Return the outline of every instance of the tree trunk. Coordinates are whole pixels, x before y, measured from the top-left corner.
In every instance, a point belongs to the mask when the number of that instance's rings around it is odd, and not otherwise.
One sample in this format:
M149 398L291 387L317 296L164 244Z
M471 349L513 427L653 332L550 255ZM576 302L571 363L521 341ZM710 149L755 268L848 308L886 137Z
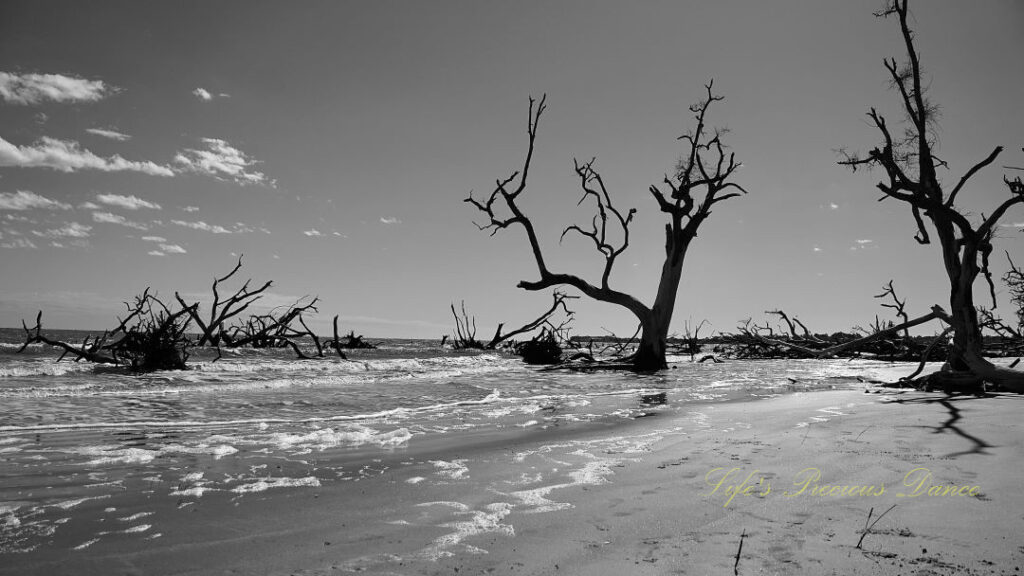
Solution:
M661 277L654 304L646 318L641 318L642 333L640 343L633 361L635 367L639 370L659 370L667 368L666 355L667 339L678 291L685 254L690 240L679 227L668 225L666 229L666 258L663 264Z
M641 371L655 371L667 368L666 354L667 338L670 318L659 318L652 312L651 316L642 323L642 333L639 345L632 361L634 367Z

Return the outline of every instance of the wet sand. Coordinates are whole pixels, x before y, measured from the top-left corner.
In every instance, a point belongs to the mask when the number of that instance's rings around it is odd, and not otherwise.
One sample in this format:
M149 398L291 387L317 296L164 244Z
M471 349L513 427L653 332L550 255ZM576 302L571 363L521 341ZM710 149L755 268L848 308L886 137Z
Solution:
M220 493L167 496L167 491L126 484L124 494L77 504L47 547L0 558L0 574L700 574L815 574L1019 574L1024 560L1019 534L1024 527L1024 498L1019 481L1024 452L1023 397L958 397L910 392L835 391L796 394L768 400L658 408L630 423L542 429L523 422L484 436L449 435L429 445L411 443L384 456L367 453L355 480L327 481L328 456L295 465L290 476L320 478L320 486L274 488L246 495ZM928 495L931 485L955 486L956 495ZM863 531L871 509L872 522L888 510L864 536ZM217 472L213 460L200 470L209 477Z

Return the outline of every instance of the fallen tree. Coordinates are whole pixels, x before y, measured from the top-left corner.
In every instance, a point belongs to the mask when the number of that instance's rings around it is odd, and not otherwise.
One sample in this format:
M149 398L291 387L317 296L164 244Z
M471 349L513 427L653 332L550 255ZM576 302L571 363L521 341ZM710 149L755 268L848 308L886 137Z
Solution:
M243 262L240 256L235 266L226 276L215 278L212 287L213 296L209 316L200 315L200 302L188 303L175 291L175 299L180 308L173 309L148 289L127 304L128 314L113 328L96 337L88 336L79 344L53 339L42 333L42 310L37 314L35 326L30 328L22 321L26 339L18 352L22 352L29 344L42 343L55 347L63 351L58 361L70 356L75 360L122 366L137 372L185 369L189 347L213 347L217 353L215 361L221 358L222 348L290 348L299 360L324 356L324 346L319 337L307 324L305 315L318 312L319 297L303 298L291 305L276 308L265 313L240 316L261 298L273 283L269 281L252 290L249 279L229 297L221 297L221 284L235 276ZM328 344L345 360L343 349L373 347L351 332L346 342L339 340L336 315L334 326L334 339ZM299 344L308 338L315 351L311 357ZM196 327L199 331L194 337L192 331Z
M455 334L451 341L453 349L469 349L492 350L515 337L532 332L540 328L549 332L551 338L563 335L572 321L574 313L567 307L566 300L577 298L556 290L552 294L552 304L546 311L536 318L508 332L502 332L506 323L499 323L492 338L486 344L476 339L476 318L467 315L464 300L458 312L452 303L450 307L455 323ZM567 317L556 325L552 321L560 309Z
M22 325L27 337L17 353L23 352L31 343L42 343L61 349L60 361L69 355L77 362L83 360L95 363L123 366L134 372L145 372L157 370L185 370L188 357L188 349L193 343L187 332L191 322L192 307L172 311L156 296L147 287L142 294L135 297L133 301L124 303L129 312L115 327L95 337L87 336L77 345L49 338L42 333L42 311L38 312L34 327L30 329L23 320Z

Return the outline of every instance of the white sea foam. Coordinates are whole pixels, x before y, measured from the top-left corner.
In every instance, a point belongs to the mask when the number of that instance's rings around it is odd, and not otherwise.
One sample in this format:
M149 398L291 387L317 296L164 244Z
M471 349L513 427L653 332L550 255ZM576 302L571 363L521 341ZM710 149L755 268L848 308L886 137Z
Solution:
M100 540L100 538L94 538L83 542L83 543L73 547L73 550L82 550L94 544Z
M501 502L486 505L484 510L473 510L471 519L442 523L440 527L453 528L454 532L449 533L434 540L432 544L420 552L421 556L431 560L435 560L452 555L451 549L469 537L487 533L497 533L512 537L516 536L513 526L502 522L512 509L512 504ZM466 552L477 553L486 553L486 551L476 547L468 546Z
M118 518L119 521L126 522L131 522L154 514L154 512L150 511L148 512L140 512L126 517Z
M295 487L317 487L322 486L316 477L311 477L297 478L279 477L273 478L265 478L254 482L243 484L233 487L230 491L234 493L245 494L265 491L272 488Z
M155 449L147 449L114 445L88 446L74 448L71 453L93 458L85 464L89 466L134 465L148 464L160 457L176 453L193 454L204 454L211 455L216 459L238 452L235 447L223 444L215 445L201 443L194 445L172 444Z
M105 499L110 497L109 493L108 495L104 495L80 498L61 502L50 505L58 508L66 510L77 506L87 501L94 500Z
M468 478L468 468L463 464L466 462L465 458L451 461L435 460L429 462L437 468L437 474L444 476L453 480Z

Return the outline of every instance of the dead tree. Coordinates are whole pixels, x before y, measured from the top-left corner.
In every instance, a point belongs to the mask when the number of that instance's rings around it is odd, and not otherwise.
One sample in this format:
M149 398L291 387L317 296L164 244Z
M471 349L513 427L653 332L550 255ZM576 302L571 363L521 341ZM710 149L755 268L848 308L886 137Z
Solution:
M200 316L197 306L189 306L176 291L175 297L182 307L192 309L191 317L201 332L197 342L197 346L217 346L224 341L229 321L243 313L252 304L261 298L264 292L272 286L272 281L268 281L258 288L250 289L251 279L247 280L230 296L223 300L219 290L221 284L232 278L242 266L242 256L240 256L234 268L223 277L215 278L211 287L213 296L208 318L204 319Z
M887 297L891 297L893 303L882 303L881 306L894 310L898 317L902 319L904 323L909 322L909 317L905 310L906 299L900 300L897 295L894 288L893 280L890 280L884 288L883 292L873 297L877 299L883 299ZM908 330L904 330L903 337L908 339L910 336Z
M882 17L897 16L908 58L904 65L892 58L885 61L892 85L900 96L902 107L908 121L903 136L891 129L884 116L873 107L867 115L882 136L882 144L869 151L865 157L847 154L840 163L853 169L881 167L888 179L877 184L883 195L880 200L895 199L908 204L917 226L915 240L921 244L931 243L931 233L925 221L929 221L941 248L943 261L950 285L950 313L944 318L954 330L953 342L947 360L949 371L968 372L1007 389L1024 392L1024 373L996 367L982 356L982 337L973 292L974 282L980 273L988 282L994 298L989 262L993 235L1001 218L1012 206L1024 202L1024 184L1019 177L1013 180L1003 176L1010 195L977 224L971 222L965 210L956 206L957 196L976 173L993 163L1004 148L998 146L985 158L968 169L947 193L937 174L938 168L947 168L947 164L934 155L937 135L935 127L936 107L925 96L926 83L923 77L919 55L913 43L914 36L909 26L907 0L893 0L887 9L877 15Z
M495 188L486 199L478 200L471 195L465 199L488 218L488 222L478 228L494 233L517 224L524 228L540 277L537 281L519 281L519 287L533 292L557 286L570 286L596 300L624 307L636 316L642 328L639 346L629 360L635 370L657 370L666 368L666 342L675 305L685 255L701 224L708 218L714 205L747 191L731 180L739 165L732 153L727 153L722 137L725 132L707 127L706 116L711 104L724 98L713 94L711 82L706 87L706 98L689 108L696 118L696 128L678 138L688 146L672 177L664 176L667 193L654 185L649 188L660 209L668 218L665 228L665 256L653 305L648 306L632 295L613 289L610 284L610 276L617 258L629 247L630 228L636 209L623 211L614 206L604 181L591 160L583 163L574 160L574 168L582 190L581 202L592 201L597 211L588 228L572 224L563 230L562 237L572 232L590 240L605 260L599 283L595 284L573 274L554 272L548 268L533 224L518 202L527 186L539 121L546 108L546 96L537 102L530 98L528 129L529 144L522 168L503 180L497 180ZM617 229L621 243L609 238L609 233ZM497 204L503 204L509 215L500 215Z
M468 315L463 301L461 305L461 317L452 303L451 309L456 325L456 333L452 343L454 349L478 349L493 350L503 343L517 336L542 328L550 332L550 339L561 340L567 340L566 333L575 313L567 307L566 300L577 298L556 290L552 295L552 304L547 310L535 319L503 334L505 323L499 323L492 338L486 343L481 342L476 339L476 327L475 318ZM566 318L556 325L552 320L561 308Z
M343 359L348 359L343 350L348 349L376 349L376 345L369 343L364 340L362 335L355 335L354 331L350 330L349 334L343 337L339 337L338 322L339 315L335 315L333 319L333 337L329 345Z
M254 348L291 348L299 359L311 359L299 346L297 340L309 337L314 343L319 358L324 354L318 337L306 326L303 315L310 312L318 312L317 304L320 298L314 296L308 303L301 299L292 305L272 310L265 314L249 316L243 323L221 329L216 338L230 349L248 346ZM299 324L303 329L297 328L294 324Z
M22 321L27 338L18 353L33 343L43 343L62 349L58 362L70 354L75 361L85 360L91 362L123 366L134 372L148 372L158 370L176 370L185 369L192 341L188 335L193 307L172 311L157 297L147 287L142 294L135 297L132 303L125 302L128 312L115 328L105 331L98 337L86 336L78 346L42 335L41 311L37 314L35 326L31 329Z
M1017 326L1016 331L1019 337L1024 331L1024 273L1015 264L1010 257L1009 253L1005 252L1011 269L1004 274L1003 280L1009 289L1011 302L1015 308L1014 312L1017 320Z

